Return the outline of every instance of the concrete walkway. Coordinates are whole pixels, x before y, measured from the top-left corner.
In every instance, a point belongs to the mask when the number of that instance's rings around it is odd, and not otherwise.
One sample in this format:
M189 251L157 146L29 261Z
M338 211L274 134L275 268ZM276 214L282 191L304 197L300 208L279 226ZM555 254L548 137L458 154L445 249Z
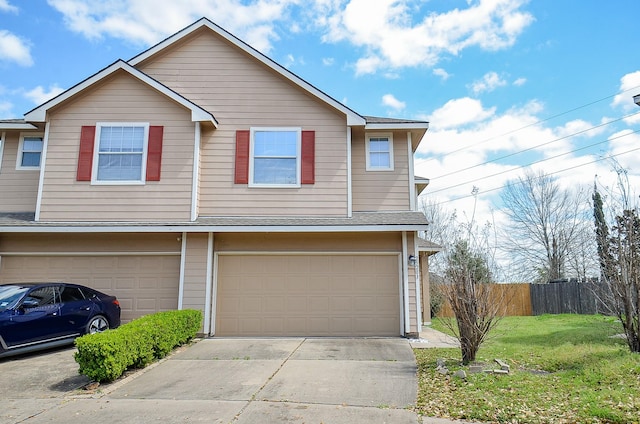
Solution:
M419 339L413 339L409 341L412 348L459 348L460 346L459 341L455 338L439 331L435 330L429 326L423 326L419 334Z

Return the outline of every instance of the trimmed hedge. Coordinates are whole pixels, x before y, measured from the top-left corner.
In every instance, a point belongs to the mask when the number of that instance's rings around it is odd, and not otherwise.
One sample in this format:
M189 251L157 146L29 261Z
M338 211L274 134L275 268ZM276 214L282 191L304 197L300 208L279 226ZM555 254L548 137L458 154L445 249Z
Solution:
M155 360L164 357L176 347L184 344L193 339L201 327L202 319L202 312L198 310L174 310L147 315L123 325L116 329L94 334L88 334L76 339L75 343L78 351L75 355L76 362L80 365L79 373L99 382L112 381L121 376L129 368L143 368Z

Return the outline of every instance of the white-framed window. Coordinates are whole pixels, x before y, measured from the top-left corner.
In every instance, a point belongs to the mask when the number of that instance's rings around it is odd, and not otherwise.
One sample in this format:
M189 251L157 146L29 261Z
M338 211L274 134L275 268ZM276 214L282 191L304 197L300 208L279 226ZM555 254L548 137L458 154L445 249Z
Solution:
M301 128L286 128L251 128L250 135L249 187L300 187L301 165Z
M382 134L366 134L366 171L390 171L394 170L393 145L393 137L391 133L386 133Z
M40 169L43 146L43 135L21 134L19 143L16 166L16 169L21 170L35 170Z
M94 150L94 164L92 172L92 183L99 184L137 184L145 182L146 162L149 128L149 123L134 123L98 122L96 126L96 132Z

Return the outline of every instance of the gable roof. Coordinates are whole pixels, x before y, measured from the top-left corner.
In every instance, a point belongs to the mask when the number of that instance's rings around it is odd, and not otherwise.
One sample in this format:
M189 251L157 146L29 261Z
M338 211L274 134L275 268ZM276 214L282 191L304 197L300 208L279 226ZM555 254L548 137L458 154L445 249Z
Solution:
M159 43L134 57L127 62L131 65L135 66L201 28L207 28L284 77L315 97L328 104L346 115L347 119L347 125L352 126L360 126L365 125L366 121L363 117L343 104L339 102L282 66L235 36L214 23L208 19L204 17L167 38Z
M135 68L123 60L119 60L60 94L52 99L24 114L25 121L38 122L44 122L48 110L58 105L105 78L120 70L124 71L178 103L191 111L191 118L193 122L208 122L217 128L218 123L213 115L151 77Z

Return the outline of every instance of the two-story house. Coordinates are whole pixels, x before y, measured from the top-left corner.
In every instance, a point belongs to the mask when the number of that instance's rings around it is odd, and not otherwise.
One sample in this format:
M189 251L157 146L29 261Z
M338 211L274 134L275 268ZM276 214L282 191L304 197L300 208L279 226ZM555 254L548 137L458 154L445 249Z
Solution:
M0 121L0 282L65 280L84 284L118 296L125 321L160 309L195 308L204 311L203 334L229 336L383 336L413 335L419 332L424 288L421 282L426 257L416 233L425 229L428 222L416 206L417 196L429 181L413 176L413 155L428 128L428 122L369 117L356 113L205 18L200 20L128 61L117 61L24 115L24 119Z

